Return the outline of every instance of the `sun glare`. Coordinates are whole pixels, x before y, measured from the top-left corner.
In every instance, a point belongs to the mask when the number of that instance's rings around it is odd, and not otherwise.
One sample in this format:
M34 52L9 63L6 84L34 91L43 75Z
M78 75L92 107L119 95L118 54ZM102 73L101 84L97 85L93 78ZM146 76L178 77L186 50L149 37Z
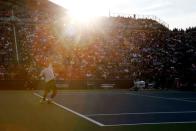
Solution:
M107 2L104 0L52 0L50 1L56 2L67 9L69 15L72 20L82 23L88 23L92 21L98 16L102 16L107 14L109 9L108 10L108 6L106 10L106 8Z
M87 2L83 2L79 3L73 5L75 6L70 7L68 12L72 20L76 21L80 23L87 23L91 22L94 18L94 17L99 15L99 9L95 8L92 3L90 4L90 0L89 1L87 0L85 1Z
M72 21L75 22L83 24L91 22L94 18L96 16L94 14L88 11L88 9L79 9L75 10L69 10L68 14Z

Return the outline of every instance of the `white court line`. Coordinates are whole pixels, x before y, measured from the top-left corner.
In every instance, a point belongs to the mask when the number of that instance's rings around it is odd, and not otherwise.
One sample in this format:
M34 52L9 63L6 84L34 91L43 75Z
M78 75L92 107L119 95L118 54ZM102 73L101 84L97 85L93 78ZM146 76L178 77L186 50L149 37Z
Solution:
M184 102L196 103L196 101L184 100L185 99L173 98L169 98L156 96L147 95L139 94L131 93L127 93L125 94L129 94L137 96L141 96L153 98L160 99L168 100L172 100Z
M185 121L183 122L166 122L152 123L143 123L129 124L120 124L108 125L104 125L104 127L110 127L123 126L128 126L141 125L155 125L168 124L190 124L188 123L192 124L190 123L196 123L196 121Z
M149 112L135 113L125 113L111 114L92 114L84 115L89 117L98 116L113 116L128 115L142 115L157 114L185 114L192 113L196 113L196 111L181 111L177 112Z
M83 115L68 108L55 102L54 100L52 103L61 108L70 112L83 118L99 126L103 126L105 125L92 119ZM44 98L42 96L37 93L34 93L34 95L39 97L42 98Z

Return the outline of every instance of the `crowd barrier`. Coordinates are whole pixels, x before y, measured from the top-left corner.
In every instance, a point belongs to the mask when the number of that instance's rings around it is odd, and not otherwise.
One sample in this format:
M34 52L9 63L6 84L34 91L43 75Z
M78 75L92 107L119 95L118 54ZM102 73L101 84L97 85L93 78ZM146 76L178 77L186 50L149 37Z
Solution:
M120 89L127 89L132 87L133 85L133 84L132 80L59 80L55 82L58 89L71 89L102 89L100 88L107 89L111 88ZM43 89L44 87L44 81L38 80L27 81L25 80L1 80L0 83L0 90L18 90L35 89Z

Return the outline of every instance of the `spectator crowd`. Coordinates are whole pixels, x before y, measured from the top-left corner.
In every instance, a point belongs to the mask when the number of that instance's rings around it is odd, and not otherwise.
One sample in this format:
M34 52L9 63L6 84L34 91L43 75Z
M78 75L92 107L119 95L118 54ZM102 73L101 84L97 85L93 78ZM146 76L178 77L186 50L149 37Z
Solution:
M16 12L17 21L13 22L4 22L1 18L0 25L0 30L1 34L0 39L0 80L11 79L39 79L39 71L42 67L43 64L52 63L58 80L67 80L71 79L76 80L94 79L115 80L143 80L149 83L155 83L155 87L168 88L191 88L195 86L196 72L196 28L191 28L184 30L175 29L173 30L169 30L162 25L155 21L150 19L138 19L130 17L110 17L100 18L97 24L93 23L89 25L83 26L67 22L60 26L56 26L57 23L56 18L50 17L43 12L39 11L34 13L30 12L20 13L22 12ZM30 22L24 20L27 18L33 20ZM20 58L16 61L16 55Z

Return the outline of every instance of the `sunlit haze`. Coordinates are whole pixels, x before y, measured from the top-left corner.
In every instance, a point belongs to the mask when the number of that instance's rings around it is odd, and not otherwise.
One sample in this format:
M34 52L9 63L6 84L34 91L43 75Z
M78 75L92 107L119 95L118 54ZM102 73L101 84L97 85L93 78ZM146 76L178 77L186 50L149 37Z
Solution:
M68 0L51 0L54 2L64 7L68 10L68 14L75 20L82 22L89 22L91 20L96 16L103 16L107 15L106 12L107 14L109 10L108 7L109 3L113 1L109 0L107 1L101 0L97 1L91 0Z
M196 7L195 9L196 1L194 0L142 0L50 0L66 8L75 19L82 21L88 21L90 17L91 18L95 16L108 16L110 11L110 13L129 14L150 15L154 15L169 24L170 28L181 28L185 29L186 28L195 26L196 20Z

